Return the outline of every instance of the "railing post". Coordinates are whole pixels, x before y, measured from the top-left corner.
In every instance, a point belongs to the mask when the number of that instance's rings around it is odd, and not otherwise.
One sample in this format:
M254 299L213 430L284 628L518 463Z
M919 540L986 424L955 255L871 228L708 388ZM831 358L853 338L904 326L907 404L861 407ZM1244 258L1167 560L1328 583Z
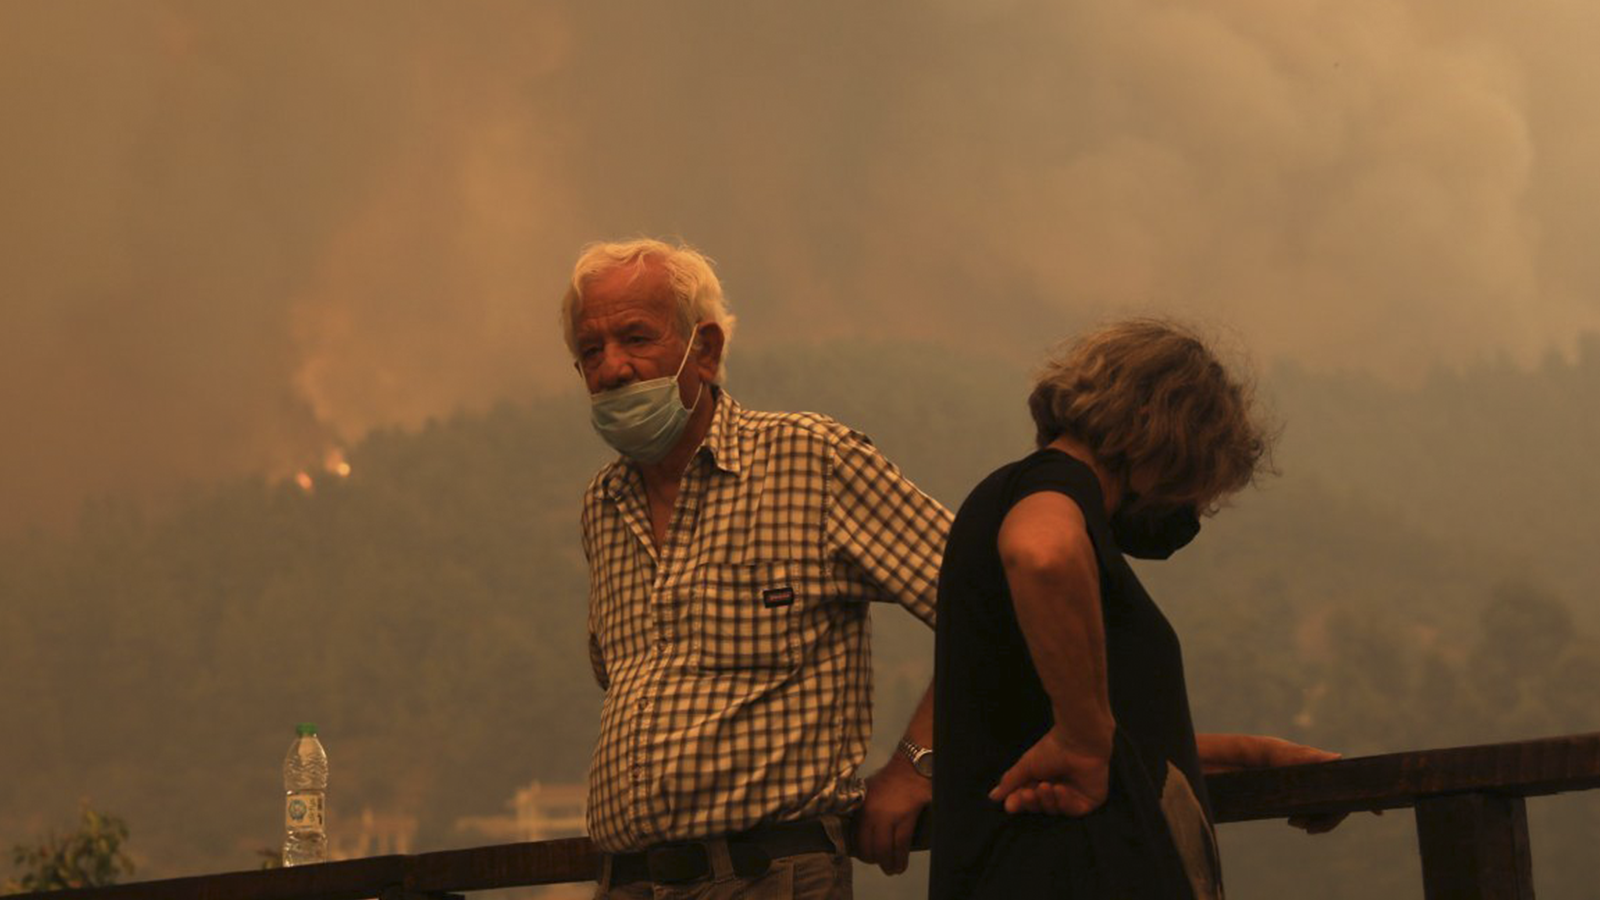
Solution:
M1426 900L1533 900L1532 866L1524 800L1520 797L1486 793L1466 793L1418 798L1414 807Z

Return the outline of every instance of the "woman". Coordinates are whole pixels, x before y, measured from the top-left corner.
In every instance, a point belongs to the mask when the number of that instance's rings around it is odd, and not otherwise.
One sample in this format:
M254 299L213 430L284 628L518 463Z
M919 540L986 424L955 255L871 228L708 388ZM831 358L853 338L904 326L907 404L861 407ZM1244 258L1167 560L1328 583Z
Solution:
M1135 319L1086 335L1045 366L1030 399L1040 450L991 474L973 490L955 518L941 569L936 653L935 800L938 809L930 883L934 900L975 897L1220 898L1220 875L1202 772L1218 769L1324 761L1337 755L1271 738L1193 733L1177 637L1123 557L1167 558L1199 532L1199 517L1254 480L1267 457L1269 437L1252 416L1249 392L1195 336L1169 322Z

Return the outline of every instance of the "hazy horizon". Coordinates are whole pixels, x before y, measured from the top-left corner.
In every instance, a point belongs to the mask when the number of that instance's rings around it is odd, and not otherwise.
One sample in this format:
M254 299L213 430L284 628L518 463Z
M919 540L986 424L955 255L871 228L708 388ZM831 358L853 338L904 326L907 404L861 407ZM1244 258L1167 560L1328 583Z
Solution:
M0 0L0 413L0 664L30 738L0 747L13 778L0 786L6 841L43 835L84 794L131 819L145 876L248 867L281 826L276 766L296 720L326 722L341 812L411 815L427 848L468 839L449 817L492 815L529 778L579 779L600 695L586 669L577 499L599 449L556 326L556 305L573 258L585 242L643 234L686 239L715 259L740 325L729 356L730 390L745 402L823 410L870 433L908 474L948 504L1026 443L1022 374L1070 331L1115 315L1162 313L1195 322L1255 368L1285 421L1280 478L1245 496L1149 583L1182 635L1195 709L1208 728L1276 733L1357 753L1595 729L1600 665L1598 421L1584 414L1600 395L1600 57L1600 3L1413 0L1054 3L1032 0L643 4L502 0ZM1416 891L1413 836L1404 815L1350 822L1325 839L1223 829L1238 896ZM1545 896L1584 896L1599 795L1529 805ZM874 624L878 742L891 741L931 667L926 629L891 613ZM343 450L357 456L351 479L311 495L226 481L315 469ZM865 876L860 896L915 897L920 882ZM133 501L90 510L72 533L83 500L109 492ZM9 540L37 525L60 539ZM172 517L142 516L170 494Z

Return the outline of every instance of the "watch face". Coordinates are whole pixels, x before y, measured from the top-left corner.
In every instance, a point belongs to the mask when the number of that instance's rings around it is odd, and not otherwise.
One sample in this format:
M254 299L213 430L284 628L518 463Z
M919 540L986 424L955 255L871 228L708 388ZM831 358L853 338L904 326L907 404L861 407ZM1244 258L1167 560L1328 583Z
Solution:
M934 756L933 751L928 750L917 756L913 763L914 766L919 773L926 777L933 778L934 770Z

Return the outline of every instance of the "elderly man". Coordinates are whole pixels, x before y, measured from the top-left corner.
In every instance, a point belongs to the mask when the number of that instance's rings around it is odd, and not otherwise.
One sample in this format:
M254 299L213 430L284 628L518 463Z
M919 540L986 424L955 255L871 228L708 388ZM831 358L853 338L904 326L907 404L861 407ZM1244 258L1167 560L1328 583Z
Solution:
M585 493L582 543L590 570L589 651L604 697L600 734L589 772L588 828L604 857L598 897L849 897L851 880L843 822L859 808L856 853L892 873L904 868L915 818L931 797L931 684L891 761L864 784L856 775L866 753L871 723L868 602L895 601L932 627L937 573L951 514L905 479L863 436L822 415L746 411L721 386L723 357L734 323L708 261L690 248L642 240L588 246L577 262L561 311L565 336L591 397L593 426L622 457L601 469Z

